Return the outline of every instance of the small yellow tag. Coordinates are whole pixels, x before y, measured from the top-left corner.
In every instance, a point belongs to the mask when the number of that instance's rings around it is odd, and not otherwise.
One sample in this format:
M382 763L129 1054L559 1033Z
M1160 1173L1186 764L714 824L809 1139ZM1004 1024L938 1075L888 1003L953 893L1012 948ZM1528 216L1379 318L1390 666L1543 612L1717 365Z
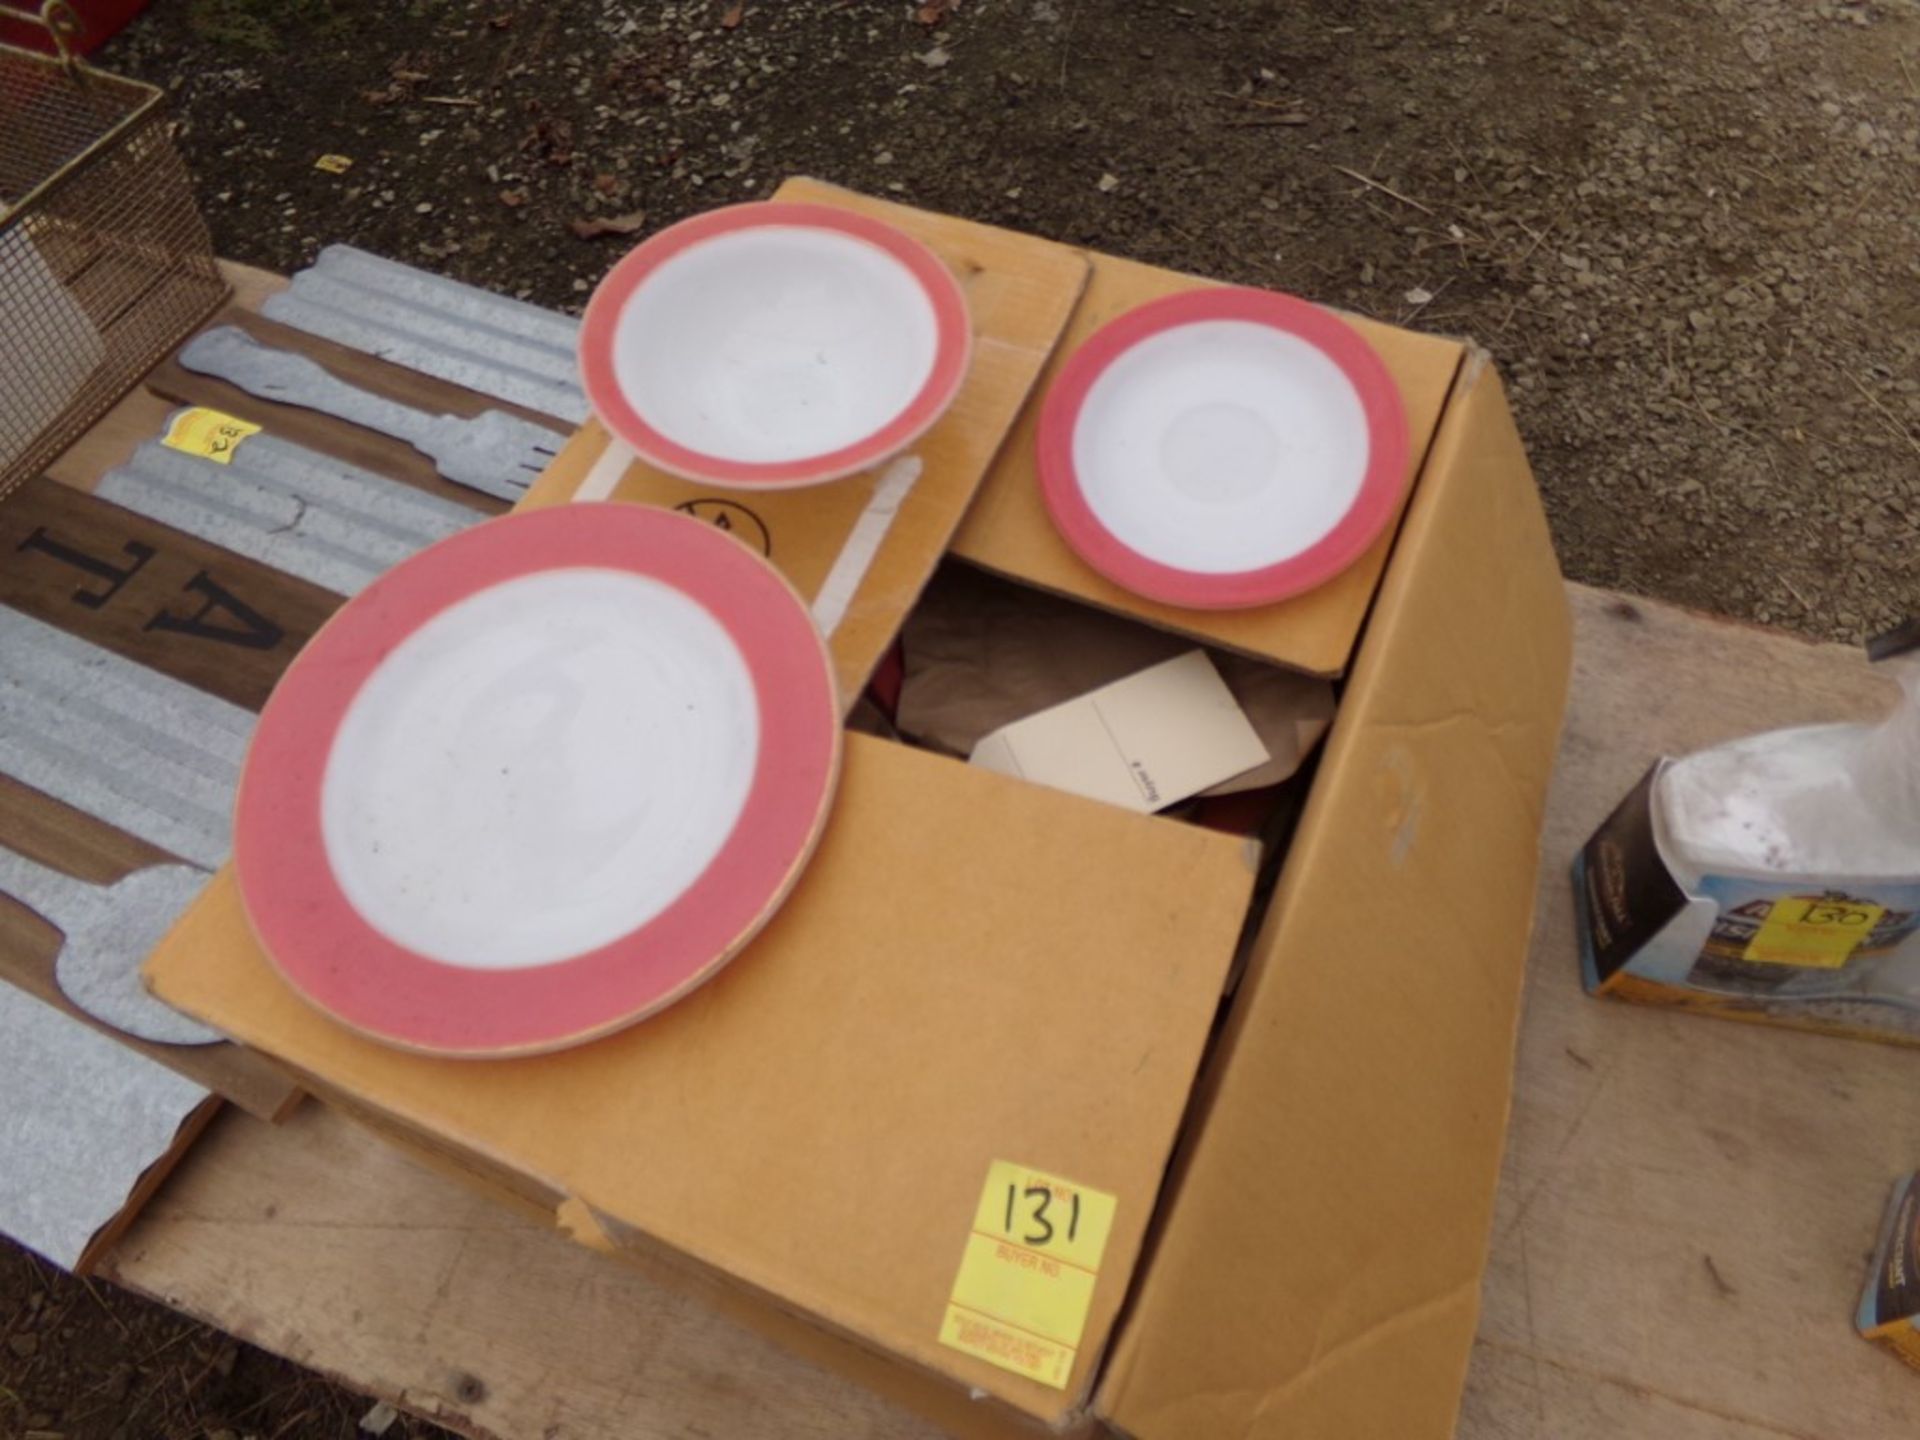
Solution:
M941 1343L1058 1389L1068 1386L1117 1204L1115 1197L1023 1166L996 1160L990 1168L942 1324Z
M314 168L332 174L343 174L353 166L354 160L348 156L336 153L327 153L318 157L314 163Z
M1870 935L1886 911L1884 906L1832 896L1788 896L1774 901L1753 939L1747 945L1743 958L1750 962L1833 969L1841 967Z
M171 448L223 464L230 463L233 452L243 440L259 432L262 427L209 408L195 407L181 411L171 419L162 442Z

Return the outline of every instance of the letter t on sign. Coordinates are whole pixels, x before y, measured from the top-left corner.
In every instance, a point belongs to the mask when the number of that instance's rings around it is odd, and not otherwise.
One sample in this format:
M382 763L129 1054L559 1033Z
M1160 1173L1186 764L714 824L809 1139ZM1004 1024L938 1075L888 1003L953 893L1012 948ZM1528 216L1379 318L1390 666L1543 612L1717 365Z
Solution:
M70 598L87 609L99 610L158 553L153 547L138 541L125 541L121 551L133 561L130 565L120 567L54 540L41 525L36 528L16 547L18 551L38 551L102 580L110 582L106 590L76 589Z

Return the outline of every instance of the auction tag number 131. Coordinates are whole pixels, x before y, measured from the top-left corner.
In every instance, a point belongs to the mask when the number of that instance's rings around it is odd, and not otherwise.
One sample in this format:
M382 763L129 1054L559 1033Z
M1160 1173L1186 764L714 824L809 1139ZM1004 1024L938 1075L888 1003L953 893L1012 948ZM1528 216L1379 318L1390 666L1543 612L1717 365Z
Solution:
M1116 1197L1023 1165L997 1160L990 1167L943 1320L942 1343L1060 1390L1068 1386L1116 1208Z

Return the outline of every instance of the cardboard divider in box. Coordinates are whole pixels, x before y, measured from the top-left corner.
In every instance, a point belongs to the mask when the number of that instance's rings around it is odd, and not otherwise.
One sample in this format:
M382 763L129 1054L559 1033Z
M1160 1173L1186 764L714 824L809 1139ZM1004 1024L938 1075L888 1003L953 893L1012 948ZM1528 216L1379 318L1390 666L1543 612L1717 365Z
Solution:
M428 1060L368 1043L307 1008L254 945L230 875L221 877L149 964L160 995L292 1064L319 1092L456 1172L965 1434L1063 1433L1107 1425L1153 1440L1207 1433L1318 1437L1447 1434L1465 1375L1502 1144L1542 809L1567 683L1571 628L1542 510L1498 380L1483 356L1452 343L1365 327L1405 389L1420 470L1400 523L1355 571L1314 595L1247 615L1163 613L1109 590L1058 544L1025 475L1036 393L956 546L966 558L1030 582L1299 669L1349 677L1300 825L1221 1026L1215 1012L1252 891L1250 858L1239 842L1165 819L1129 815L858 734L849 736L843 787L820 850L785 908L714 984L629 1032L550 1058L483 1063ZM999 1161L1045 1195L1114 1201L1104 1251L1083 1269L1084 1317L1074 1335L973 1344L953 1313L977 1246L998 1227ZM894 570L883 549L834 649L850 698L923 583L970 484L945 492ZM1073 336L1152 287L1199 283L1102 259ZM605 442L587 433L534 498L560 500L590 476ZM814 554L831 554L872 489L853 481L859 504L820 524ZM681 505L660 477L628 471L617 494ZM831 563L807 577L783 537L773 556L810 596ZM988 463L997 408L961 448ZM965 226L981 255L1019 238ZM925 236L929 219L887 206L879 212ZM1022 282L996 304L1044 299Z
M555 1213L595 1243L700 1273L941 1381L955 1397L974 1387L1048 1426L1082 1407L1125 1294L1215 1012L1252 883L1252 857L1242 841L996 777L945 758L852 734L834 814L814 860L770 926L713 982L647 1023L585 1047L542 1058L480 1063L410 1055L359 1037L312 1009L281 980L252 938L229 870L156 952L147 973L161 997L285 1061L319 1093L379 1119L533 1204L556 1197ZM1116 1199L1087 1317L1059 1389L941 1344L942 1321L993 1162L1035 1167Z
M1218 283L1102 254L1090 254L1091 278L1045 372L953 542L953 554L1002 575L1292 669L1329 677L1344 673L1394 543L1393 523L1355 564L1322 586L1278 604L1241 610L1203 611L1179 608L1137 595L1100 575L1071 550L1050 521L1038 484L1036 456L1041 406L1039 402L1066 361L1096 331L1139 305L1172 294ZM1405 331L1356 316L1345 317L1383 360L1401 392L1409 429L1409 484L1419 475L1466 348L1457 341Z
M532 488L522 505L535 507L566 502L581 494L653 504L689 512L722 526L771 559L810 604L828 637L843 701L851 708L926 583L1026 403L1079 300L1090 267L1084 254L1052 242L866 197L810 179L786 180L775 200L832 205L879 218L921 241L952 269L965 295L974 332L968 374L950 409L904 456L875 471L826 485L748 493L685 481L644 463L595 420L587 422Z

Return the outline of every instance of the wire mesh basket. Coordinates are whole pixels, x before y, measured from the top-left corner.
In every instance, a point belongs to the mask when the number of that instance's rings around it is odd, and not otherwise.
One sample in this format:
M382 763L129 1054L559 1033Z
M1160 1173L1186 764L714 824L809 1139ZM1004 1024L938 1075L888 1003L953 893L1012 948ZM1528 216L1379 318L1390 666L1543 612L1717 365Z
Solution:
M0 497L45 467L222 302L228 292L163 115L160 90L94 70L67 50L78 23L60 0L51 0L40 16L62 51L58 59L0 44Z

